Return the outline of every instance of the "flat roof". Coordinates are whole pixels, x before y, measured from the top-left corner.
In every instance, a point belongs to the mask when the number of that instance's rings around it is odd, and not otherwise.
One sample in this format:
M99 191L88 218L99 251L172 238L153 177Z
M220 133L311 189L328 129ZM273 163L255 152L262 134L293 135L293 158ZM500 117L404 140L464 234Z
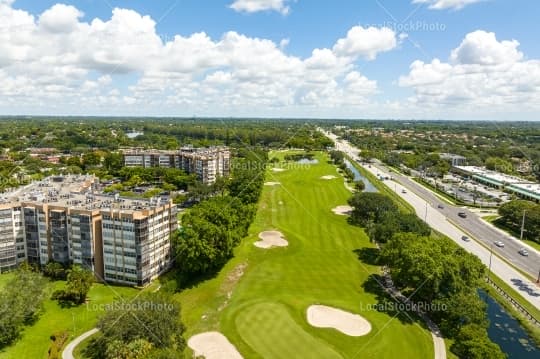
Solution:
M504 184L502 183L510 184L527 183L531 183L531 182L521 178L486 169L482 167L472 166L455 166L455 168L459 169L469 174L478 176L482 178L497 182L497 184Z
M29 203L40 206L47 205L53 207L64 207L73 210L91 211L98 210L132 213L156 209L169 204L171 201L165 201L159 197L155 197L150 199L140 198L127 198L112 194L104 193L97 177L90 175L69 175L65 176L51 176L44 179L16 189L10 192L0 194L0 204L18 204Z

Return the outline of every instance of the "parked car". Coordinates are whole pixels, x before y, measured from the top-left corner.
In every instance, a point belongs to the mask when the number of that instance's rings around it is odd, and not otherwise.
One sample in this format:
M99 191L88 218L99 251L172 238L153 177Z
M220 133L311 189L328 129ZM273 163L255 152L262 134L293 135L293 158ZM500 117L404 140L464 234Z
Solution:
M464 212L460 212L459 211L458 216L462 218L467 218L467 214Z
M470 241L469 237L465 236L462 236L461 239L466 242L470 242Z
M517 252L523 256L528 256L529 253L528 253L527 249L523 248L522 248Z
M504 248L504 243L501 241L495 241L494 243L497 247Z

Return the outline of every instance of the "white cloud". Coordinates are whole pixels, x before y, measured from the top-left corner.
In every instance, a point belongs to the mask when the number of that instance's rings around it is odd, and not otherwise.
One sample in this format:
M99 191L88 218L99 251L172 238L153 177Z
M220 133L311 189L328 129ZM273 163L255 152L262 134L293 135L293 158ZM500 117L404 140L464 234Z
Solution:
M253 13L263 11L276 11L284 15L288 14L290 10L290 7L286 5L288 0L235 0L229 7L238 12Z
M465 64L490 65L498 65L506 63L513 63L522 59L524 55L516 49L520 43L515 40L498 42L494 33L478 30L467 35L458 48L454 49L451 54L451 60L456 63Z
M540 60L524 60L522 53L517 50L519 44L516 40L506 41L497 41L495 34L483 31L476 31L468 34L460 45L450 53L450 59L448 63L435 59L428 63L416 61L411 64L409 74L399 78L399 86L414 88L415 94L411 102L426 108L436 108L443 110L451 108L472 111L469 113L489 112L493 111L506 112L515 111L518 105L522 111L540 109Z
M19 112L32 111L45 113L49 110L63 108L67 113L82 111L94 113L102 111L144 111L148 113L165 109L174 113L179 109L184 113L209 108L219 114L246 109L261 111L292 111L298 107L315 109L353 107L364 107L369 101L369 97L377 93L377 83L356 71L356 61L361 58L372 60L381 52L388 51L396 46L396 34L389 29L353 27L344 38L337 40L332 48L314 49L310 57L302 58L286 53L287 39L278 43L267 39L252 37L233 31L227 32L215 39L203 32L176 36L165 43L156 32L156 23L152 18L127 9L113 9L111 19L94 19L83 22L83 14L73 6L55 5L36 17L22 10L14 10L6 0L0 0L0 99L0 111L5 113L14 108ZM117 75L129 76L130 85L116 84Z
M78 19L82 17L84 14L73 6L61 4L55 4L54 6L42 13L39 19L39 26L43 27L47 31L60 33L61 32L71 32L77 27L79 22Z
M451 9L458 10L468 5L480 2L486 0L413 0L413 4L428 4L430 9L440 10L447 9Z
M336 54L341 56L362 57L368 60L374 60L378 53L388 51L395 48L397 44L396 37L396 33L392 30L386 27L379 28L373 27L364 28L361 26L355 26L349 30L346 37L338 40L333 49Z

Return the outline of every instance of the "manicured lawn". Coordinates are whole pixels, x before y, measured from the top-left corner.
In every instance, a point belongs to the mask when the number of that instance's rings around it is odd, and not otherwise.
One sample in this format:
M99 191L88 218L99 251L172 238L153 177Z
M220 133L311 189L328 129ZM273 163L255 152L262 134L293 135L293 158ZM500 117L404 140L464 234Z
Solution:
M433 347L431 335L419 322L407 322L402 318L369 308L378 302L376 293L365 290L363 286L371 273L379 273L379 268L360 261L355 250L372 246L361 228L348 225L346 217L333 214L330 209L346 203L351 194L345 188L341 177L331 180L320 180L321 175L337 175L335 167L327 163L327 156L318 154L319 164L299 166L279 173L268 170L266 181L282 182L277 186L265 186L255 221L251 227L249 235L238 248L234 257L217 276L178 294L183 306L183 318L187 328L187 336L209 330L221 330L246 358L283 358L287 357L306 358L330 358L334 357L357 358L433 358ZM332 329L320 329L312 327L306 322L306 309L313 304L330 305L360 314L370 321L373 331L364 337L350 337ZM286 248L265 250L252 246L261 230L277 229L284 233L290 245ZM273 154L282 158L285 153L278 152Z
M20 340L13 345L0 352L0 358L32 358L38 359L47 358L47 353L51 343L50 335L64 331L68 331L70 335L69 341L95 326L97 320L97 316L103 311L103 305L111 303L116 299L122 298L128 300L138 293L137 289L124 287L106 286L102 284L94 284L88 296L89 300L87 304L71 308L61 308L56 301L48 299L44 302L44 311L35 324L25 329ZM55 282L50 285L50 292L63 286L65 282Z

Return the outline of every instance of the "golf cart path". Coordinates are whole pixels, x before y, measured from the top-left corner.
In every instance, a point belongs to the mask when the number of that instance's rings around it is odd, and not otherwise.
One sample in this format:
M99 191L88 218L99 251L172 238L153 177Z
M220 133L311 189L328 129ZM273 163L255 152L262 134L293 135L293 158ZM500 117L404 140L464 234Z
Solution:
M74 359L73 352L76 347L76 346L89 337L93 335L98 332L99 329L95 328L92 329L84 333L69 343L65 348L62 353L62 359Z
M447 359L445 342L441 332L437 325L428 317L426 313L421 310L417 309L413 311L415 311L424 321L430 330L433 341L434 347L434 359ZM385 289L388 294L393 298L403 303L408 303L409 299L404 295L395 287L390 275L389 271L387 267L383 267L383 277L385 278L385 282L389 284Z

